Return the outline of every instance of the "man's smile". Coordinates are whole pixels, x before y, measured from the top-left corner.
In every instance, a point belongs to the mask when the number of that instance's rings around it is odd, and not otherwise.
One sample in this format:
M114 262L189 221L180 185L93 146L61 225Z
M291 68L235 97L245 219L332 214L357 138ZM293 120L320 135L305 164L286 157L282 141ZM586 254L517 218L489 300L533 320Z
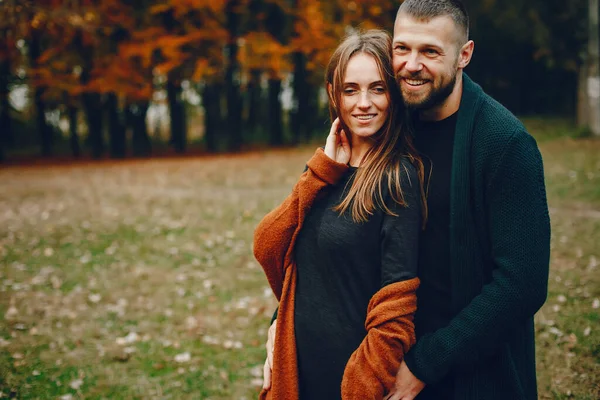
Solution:
M426 80L420 79L415 79L403 78L403 79L408 85L418 87L416 86L421 86L430 81Z

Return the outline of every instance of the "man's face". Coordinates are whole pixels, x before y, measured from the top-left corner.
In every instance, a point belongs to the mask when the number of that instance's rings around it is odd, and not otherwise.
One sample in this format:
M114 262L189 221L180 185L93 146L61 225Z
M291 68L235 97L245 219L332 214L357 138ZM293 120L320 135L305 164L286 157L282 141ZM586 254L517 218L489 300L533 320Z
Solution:
M442 105L454 89L458 70L459 52L458 34L456 26L449 16L436 17L428 21L420 21L409 16L400 14L396 20L394 28L393 51L393 67L404 102L408 107L423 110L427 110Z

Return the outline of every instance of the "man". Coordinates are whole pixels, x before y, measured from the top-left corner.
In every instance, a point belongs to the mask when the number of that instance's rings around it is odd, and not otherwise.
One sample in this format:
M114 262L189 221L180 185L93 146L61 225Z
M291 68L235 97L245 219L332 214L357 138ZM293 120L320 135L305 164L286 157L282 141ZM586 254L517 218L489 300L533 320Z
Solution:
M427 180L429 219L420 241L418 308L415 318L417 343L407 354L398 372L395 387L386 398L390 400L409 399L537 399L533 316L546 299L549 261L550 226L545 192L542 161L535 142L522 125L510 112L483 92L463 71L470 61L475 45L468 37L468 15L459 0L405 0L399 8L394 27L393 66L405 104L414 111L416 133L415 142L430 173ZM268 358L264 370L268 381L270 371Z
M462 72L472 57L474 45L468 38L468 15L459 0L406 0L399 8L394 28L393 65L405 104L416 111L416 145L432 168L428 186L429 221L421 240L419 270L421 280L416 318L417 344L407 353L398 373L396 387L388 398L392 400L413 398L422 391L417 399L537 399L533 316L547 298L550 230L541 158L535 142L511 113L487 95Z

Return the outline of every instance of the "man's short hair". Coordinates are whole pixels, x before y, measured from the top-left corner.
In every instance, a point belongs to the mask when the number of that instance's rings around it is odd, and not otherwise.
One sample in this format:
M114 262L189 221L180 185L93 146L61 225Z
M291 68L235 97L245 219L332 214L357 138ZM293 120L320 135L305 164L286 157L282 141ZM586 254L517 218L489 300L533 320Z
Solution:
M461 42L459 45L466 43L469 36L469 19L467 11L463 3L459 0L406 0L400 5L396 19L402 13L418 20L428 21L436 17L445 16L451 17L459 31L459 38Z

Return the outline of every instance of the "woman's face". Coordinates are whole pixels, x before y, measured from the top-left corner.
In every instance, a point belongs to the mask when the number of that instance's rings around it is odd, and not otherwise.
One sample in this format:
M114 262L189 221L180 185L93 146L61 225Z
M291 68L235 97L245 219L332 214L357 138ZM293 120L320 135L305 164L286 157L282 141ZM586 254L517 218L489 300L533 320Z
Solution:
M389 113L389 95L375 59L370 55L363 53L357 53L351 57L348 63L341 92L341 118L350 131L353 138L367 138L377 133L387 120Z

